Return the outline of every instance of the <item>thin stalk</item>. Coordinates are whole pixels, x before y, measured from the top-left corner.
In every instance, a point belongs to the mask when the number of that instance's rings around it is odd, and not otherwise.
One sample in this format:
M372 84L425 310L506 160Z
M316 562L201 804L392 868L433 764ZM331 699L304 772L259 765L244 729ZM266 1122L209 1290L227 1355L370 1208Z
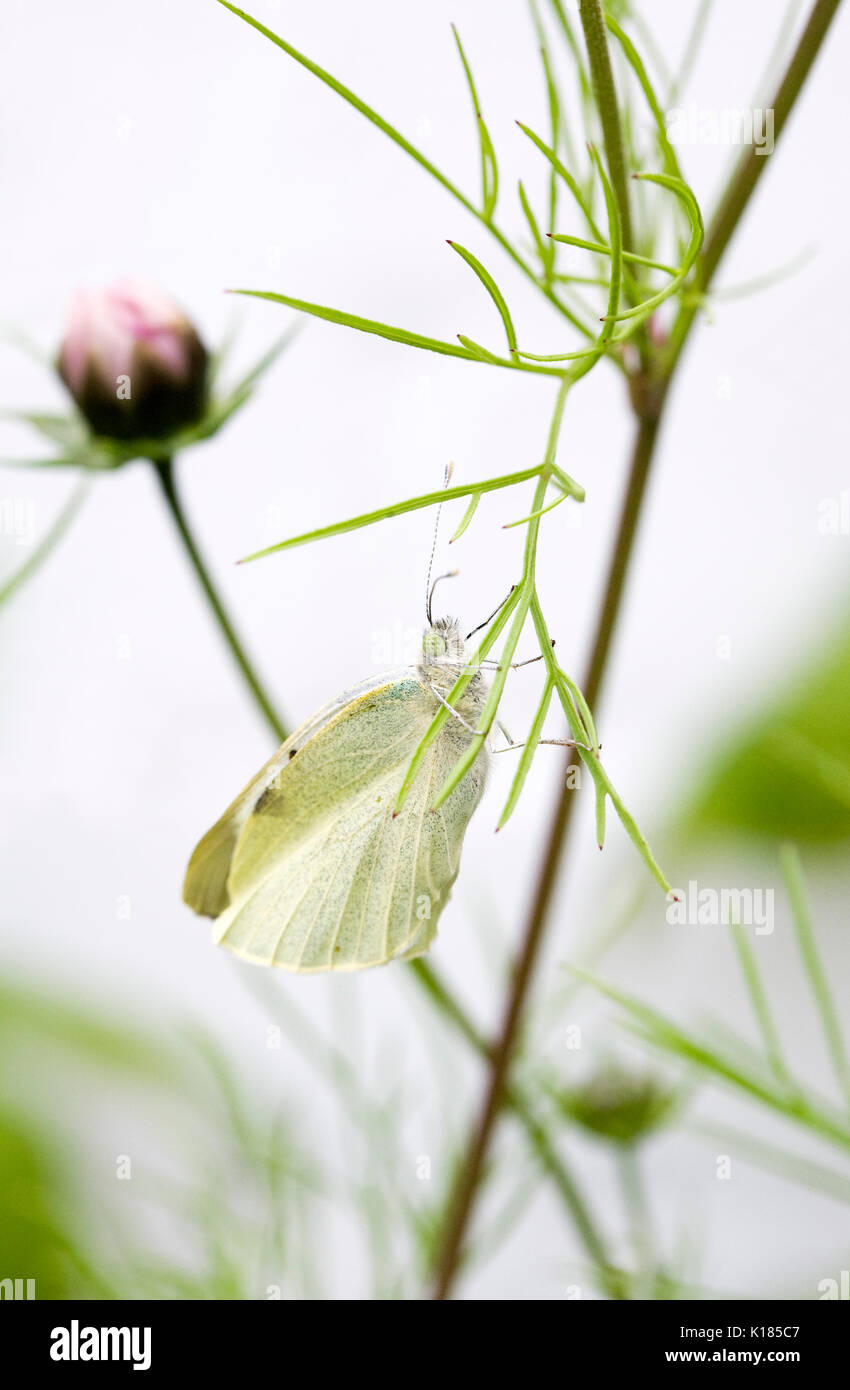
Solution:
M167 505L181 538L187 554L229 648L259 708L280 743L286 739L287 733L247 655L220 598L196 545L176 489L173 459L152 460Z
M771 158L756 155L752 145L742 155L709 225L698 266L697 287L705 294L759 180ZM772 102L774 117L774 142L778 141L808 75L820 50L841 0L816 0L788 67ZM671 334L669 374L671 374L687 339L699 306L698 302L683 304Z
M607 40L606 27L601 0L580 0L579 9L587 47L594 98L601 122L609 174L618 205L622 229L623 243L627 250L633 250L633 239L625 156L622 138L622 127Z
M513 974L500 1034L493 1048L481 1110L448 1208L435 1265L434 1298L448 1299L457 1275L482 1171L501 1104L533 971L549 916L575 800L566 774L550 822L537 884ZM697 305L688 303L681 308L668 351L656 378L633 382L632 401L637 419L629 476L583 690L591 709L598 704L661 422L671 382L696 316ZM700 261L700 286L706 291L752 194L764 162L750 152L743 159L711 227ZM779 136L816 57L838 5L838 0L817 0L775 99L775 138ZM604 24L598 0L581 0L581 13L594 11L604 39ZM565 775L575 760L575 750L569 750Z
M545 1126L534 1113L528 1097L513 1084L506 1090L506 1104L523 1128L542 1167L548 1173L561 1197L587 1253L597 1266L602 1284L611 1297L618 1299L622 1297L622 1281L609 1257L601 1235L575 1179L558 1153ZM431 966L421 958L410 963L409 969L436 1008L449 1020L480 1056L489 1060L492 1048Z
M769 1006L766 994L757 967L752 947L740 923L733 923L731 928L734 942L754 1013L761 1033L769 1068L777 1080L791 1091L795 1088L784 1057L779 1037Z
M850 1108L850 1069L840 1021L830 991L827 974L819 955L814 929L809 909L802 866L797 849L791 845L784 845L780 852L781 865L791 905L798 943L812 990L819 1009L821 1022L834 1071L849 1110Z
M700 49L702 39L712 6L713 0L701 0L690 31L682 58L675 76L670 84L664 104L667 111L676 105L679 96L686 86L691 75L696 58Z
M704 288L711 279L721 258L739 223L741 212L748 202L769 160L756 154L756 145L750 145L742 156L710 225L702 260L703 283ZM774 140L778 139L799 93L819 51L841 0L817 0L772 103L774 115Z
M59 514L41 540L21 566L0 585L0 605L6 602L33 575L63 537L76 515L89 491L90 479L84 478L75 488Z
M638 1145L632 1143L619 1145L617 1155L620 1180L624 1199L628 1214L634 1255L639 1275L649 1287L654 1283L658 1268L650 1209L641 1162L641 1151Z

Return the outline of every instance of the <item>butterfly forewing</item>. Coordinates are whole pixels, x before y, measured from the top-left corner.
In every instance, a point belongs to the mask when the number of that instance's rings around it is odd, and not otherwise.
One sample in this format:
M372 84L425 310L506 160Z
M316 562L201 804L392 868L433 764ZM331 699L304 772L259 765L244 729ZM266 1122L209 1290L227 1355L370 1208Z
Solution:
M375 681L369 680L344 692L319 710L289 737L235 799L222 816L200 841L193 852L184 881L183 896L186 903L201 915L216 917L231 903L228 884L234 854L241 832L265 790L275 785L282 770L302 747L347 704L361 694L373 690Z

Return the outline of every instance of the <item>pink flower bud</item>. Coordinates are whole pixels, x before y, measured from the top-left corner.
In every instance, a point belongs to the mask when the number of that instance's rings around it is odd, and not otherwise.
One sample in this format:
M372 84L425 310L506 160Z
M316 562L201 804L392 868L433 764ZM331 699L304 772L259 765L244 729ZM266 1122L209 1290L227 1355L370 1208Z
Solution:
M142 283L125 280L108 289L79 291L75 297L59 359L59 373L95 433L118 439L161 437L195 422L203 412L206 393L207 353L192 324L160 289Z

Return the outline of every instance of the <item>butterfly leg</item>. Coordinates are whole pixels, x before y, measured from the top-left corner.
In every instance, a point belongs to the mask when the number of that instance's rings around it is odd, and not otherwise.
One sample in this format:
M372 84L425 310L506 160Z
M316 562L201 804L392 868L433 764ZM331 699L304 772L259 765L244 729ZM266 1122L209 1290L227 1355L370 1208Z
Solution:
M485 668L496 671L500 671L503 669L500 663L493 659L487 658L483 658L466 668L475 670ZM509 669L514 670L533 664L544 659L544 655L540 653L536 657L518 662L512 662ZM555 639L551 638L551 646L554 648L555 644ZM467 639L471 636L479 629L474 629L472 633L468 634ZM496 612L500 611L497 608Z
M457 719L469 733L477 737L486 737L486 731L480 731L473 728L463 717L442 695L431 682L428 682L431 692L443 707L449 711L449 713Z
M590 746L572 739L541 739L537 741L539 745L555 746L581 749L589 753L595 753L594 749ZM502 724L498 725L509 741L506 747L493 751L497 752L511 751L525 747L525 741L517 743L511 740Z
M539 654L538 656L518 662L512 663L510 669L515 670L535 663L544 659L543 654Z
M465 640L467 641L476 633L488 625L493 618L497 615L507 602L516 589L516 585L512 585L508 593L505 597L489 616L487 619L480 623L467 634Z
M511 663L509 670L515 670L533 664L544 659L544 654L542 652L533 658L517 662ZM490 666L497 670L503 669L499 663L485 660L479 664ZM555 645L554 637L551 641L553 649Z
M499 662L485 658L469 669L473 669L486 668L495 671L499 671L503 669ZM537 656L523 661L512 663L509 669L514 670L533 664L543 659L542 655Z

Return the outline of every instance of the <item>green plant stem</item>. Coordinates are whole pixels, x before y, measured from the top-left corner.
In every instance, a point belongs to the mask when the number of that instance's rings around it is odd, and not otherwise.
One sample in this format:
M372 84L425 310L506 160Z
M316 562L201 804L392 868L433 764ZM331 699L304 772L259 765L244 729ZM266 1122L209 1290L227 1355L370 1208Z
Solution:
M512 976L511 988L498 1038L492 1050L488 1082L480 1114L451 1204L436 1271L435 1298L444 1299L449 1295L460 1261L463 1241L493 1129L502 1100L503 1089L516 1042L522 1012L544 930L575 801L568 773L578 759L576 749L568 750L562 786L550 824L546 847L526 928ZM633 455L631 469L586 680L581 687L592 709L598 699L648 476L657 430L657 420L640 422Z
M620 215L623 243L626 250L634 250L625 157L622 139L622 130L601 0L580 0L579 11L587 48L594 99L601 121L609 174L617 201Z
M573 797L567 773L575 760L575 750L569 750L562 787L552 815L536 887L513 974L500 1033L493 1048L482 1105L455 1188L451 1194L435 1264L434 1298L449 1298L459 1268L482 1171L502 1101L529 987L547 922L572 818ZM681 307L662 365L654 371L643 369L632 385L632 403L637 419L628 481L586 677L582 687L591 709L598 703L670 384L696 317L698 298ZM698 264L698 282L704 294L757 184L763 161L750 150L741 163L713 221ZM838 0L817 0L774 100L774 134L778 139L819 50L838 5ZM581 13L595 11L604 41L604 25L598 0L581 0Z
M182 540L185 550L231 652L258 706L280 743L287 738L287 731L275 710L248 658L197 548L176 489L172 459L151 460L158 477L166 503Z

